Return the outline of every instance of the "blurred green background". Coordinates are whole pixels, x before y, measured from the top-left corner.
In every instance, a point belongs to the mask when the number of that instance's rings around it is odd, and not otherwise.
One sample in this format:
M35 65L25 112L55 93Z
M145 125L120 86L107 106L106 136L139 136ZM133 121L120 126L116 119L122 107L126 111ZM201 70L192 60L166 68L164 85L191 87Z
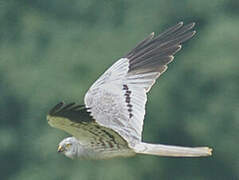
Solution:
M0 7L0 109L0 180L40 180L44 179L55 180L88 180L143 180L147 179L182 180L239 180L239 94L239 70L238 66L239 46L239 0L202 0L198 1L184 0L150 0L146 1L126 0L73 0L69 1L63 0L0 0ZM197 33L195 37L184 45L182 50L177 54L174 62L169 65L169 69L157 82L149 95L143 137L145 141L157 143L191 146L207 145L214 148L213 156L208 158L166 158L142 155L127 159L121 158L104 161L71 160L56 152L57 145L67 134L59 130L52 128L47 124L46 115L49 109L60 101L83 103L83 97L90 85L114 62L125 54L147 35L153 31L157 34L182 20L186 22L195 21Z

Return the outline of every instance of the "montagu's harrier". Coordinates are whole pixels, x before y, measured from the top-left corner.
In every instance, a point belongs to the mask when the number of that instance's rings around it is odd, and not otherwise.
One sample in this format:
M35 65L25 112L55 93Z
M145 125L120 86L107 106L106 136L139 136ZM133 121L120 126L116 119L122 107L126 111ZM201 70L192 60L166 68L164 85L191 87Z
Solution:
M185 147L157 144L151 144L142 142L142 131L145 112L145 106L147 99L146 95L149 91L157 78L167 69L167 65L173 60L174 54L181 49L181 44L191 38L196 33L192 29L196 24L192 23L185 25L181 22L176 25L168 29L156 37L152 33L132 50L112 65L90 88L86 94L84 100L85 105L79 105L72 103L65 105L61 102L51 109L47 117L48 123L53 127L61 129L74 136L69 137L61 141L58 148L58 152L63 152L67 157L74 158L101 159L111 158L121 156L127 157L132 156L138 153L163 156L186 157L192 157L207 156L211 155L211 149L207 147Z

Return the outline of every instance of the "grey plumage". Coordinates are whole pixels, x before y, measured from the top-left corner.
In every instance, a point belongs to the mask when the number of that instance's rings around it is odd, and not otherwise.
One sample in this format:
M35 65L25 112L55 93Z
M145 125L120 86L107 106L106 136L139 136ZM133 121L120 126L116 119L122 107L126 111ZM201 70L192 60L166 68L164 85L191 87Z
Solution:
M142 131L145 112L145 106L147 99L146 93L150 90L156 79L167 69L167 65L173 60L175 53L181 49L181 44L191 38L196 33L192 29L196 23L191 23L184 26L181 22L162 33L158 36L154 38L154 33L151 33L147 38L142 41L132 50L122 58L115 63L92 85L86 94L84 99L85 105L77 105L73 103L66 105L60 103L53 108L49 113L47 118L50 125L63 130L74 136L63 140L59 145L59 151L64 153L68 157L73 158L80 157L94 159L103 159L121 156L131 156L139 153L166 156L191 157L204 156L211 155L211 149L206 147L200 147L196 148L172 146L157 144L150 144L142 142Z

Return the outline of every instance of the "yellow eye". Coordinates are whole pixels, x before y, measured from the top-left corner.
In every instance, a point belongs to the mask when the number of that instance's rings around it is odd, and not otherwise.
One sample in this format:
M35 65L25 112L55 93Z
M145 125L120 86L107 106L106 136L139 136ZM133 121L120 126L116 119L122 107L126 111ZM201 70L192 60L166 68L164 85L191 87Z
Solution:
M66 148L72 147L71 146L72 144L66 144Z

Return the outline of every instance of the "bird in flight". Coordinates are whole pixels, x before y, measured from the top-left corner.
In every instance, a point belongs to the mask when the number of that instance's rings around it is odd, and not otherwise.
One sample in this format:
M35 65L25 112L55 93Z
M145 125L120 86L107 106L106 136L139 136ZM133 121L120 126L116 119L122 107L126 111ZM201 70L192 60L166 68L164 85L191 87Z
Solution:
M212 153L212 149L205 147L186 147L158 144L153 144L142 142L142 132L145 113L145 106L147 99L147 94L158 77L166 71L168 64L174 59L174 54L181 49L181 44L194 36L195 32L193 29L195 22L185 25L181 22L168 29L155 38L153 32L141 42L132 50L113 64L90 88L86 94L84 100L84 105L79 105L75 103L65 104L61 102L51 109L47 116L48 123L53 127L60 129L74 136L63 139L59 144L57 151L72 159L78 158L91 159L106 159L116 157L126 157L133 156L137 154L145 154L162 156L185 157L189 157L210 156Z

